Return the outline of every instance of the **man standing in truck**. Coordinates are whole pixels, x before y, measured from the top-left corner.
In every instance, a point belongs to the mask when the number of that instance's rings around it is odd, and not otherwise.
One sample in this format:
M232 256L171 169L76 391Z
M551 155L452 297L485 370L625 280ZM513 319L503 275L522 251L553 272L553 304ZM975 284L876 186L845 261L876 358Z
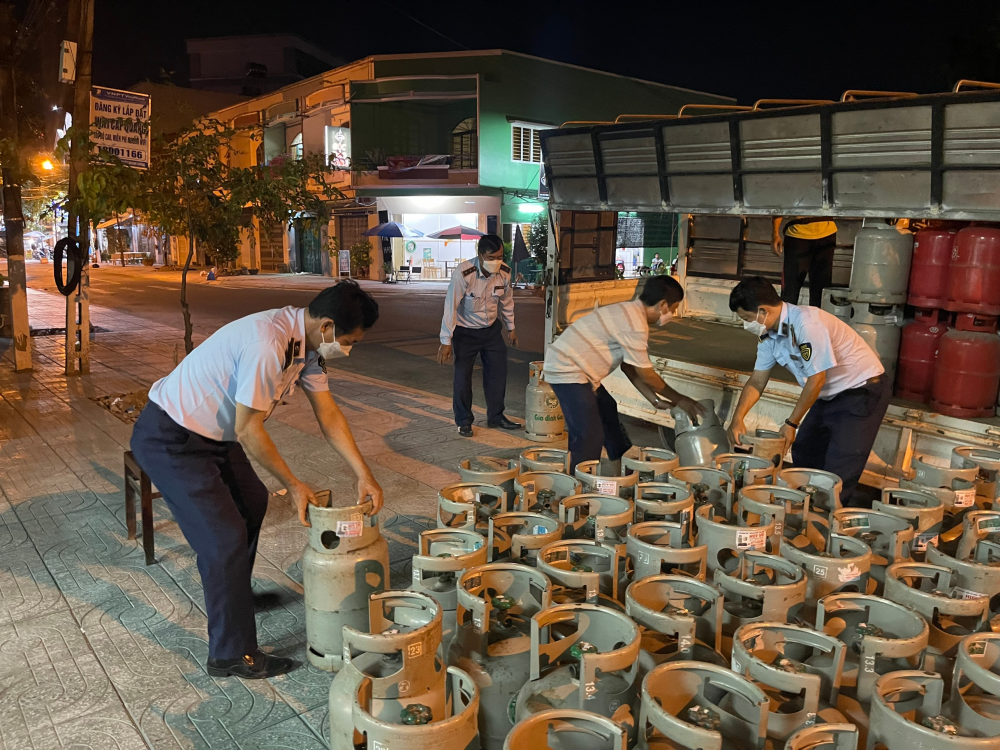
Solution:
M781 300L794 305L798 304L800 291L807 274L809 278L809 306L821 307L823 289L831 285L837 232L837 225L832 221L803 218L774 218L772 240L772 247L775 253L783 256L782 289Z
M744 328L758 337L757 357L753 372L743 388L728 430L731 442L737 446L745 432L744 419L760 398L776 364L785 365L803 389L781 431L796 466L823 470L836 474L843 480L842 503L846 506L860 506L864 502L855 492L889 403L892 386L877 355L855 331L838 318L818 308L800 306L781 301L771 282L758 276L742 280L731 292L729 306L743 321Z

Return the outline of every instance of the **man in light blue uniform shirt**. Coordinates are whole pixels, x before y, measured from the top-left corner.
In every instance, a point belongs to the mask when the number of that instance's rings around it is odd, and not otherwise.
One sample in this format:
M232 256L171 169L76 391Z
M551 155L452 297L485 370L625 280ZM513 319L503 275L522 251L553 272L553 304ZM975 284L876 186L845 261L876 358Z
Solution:
M487 427L514 430L523 426L505 417L504 401L507 378L507 349L501 329L506 329L512 348L519 346L514 327L513 291L511 283L511 270L503 261L503 242L499 236L487 234L479 239L477 259L460 263L453 273L445 300L437 362L444 364L454 353L453 408L456 423L462 436L471 437L474 418L472 408L472 377L476 356L482 357L483 381L487 405Z
M208 673L213 676L237 676L253 680L277 675L295 666L293 660L262 653L258 648L251 581L258 536L268 506L268 492L250 464L247 453L284 484L304 526L308 525L307 508L318 501L312 490L292 473L263 425L273 409L298 383L307 395L325 438L356 473L359 504L371 498L374 513L382 506L382 491L359 451L345 419L330 393L325 361L346 355L378 318L378 303L354 282L346 280L321 292L306 308L287 307L249 315L222 327L187 356L169 375L154 384L132 434L131 447L137 461L159 490L195 554L205 594L209 641Z
M758 337L759 341L754 371L744 387L729 427L730 438L735 445L745 432L744 418L761 396L775 364L785 365L803 389L789 417L781 428L781 435L792 449L792 460L796 466L833 472L843 480L842 501L847 507L864 504L855 491L863 472L890 399L892 386L877 355L855 331L836 317L817 307L803 307L783 302L770 282L760 276L742 280L732 291L728 305L744 322L744 328Z

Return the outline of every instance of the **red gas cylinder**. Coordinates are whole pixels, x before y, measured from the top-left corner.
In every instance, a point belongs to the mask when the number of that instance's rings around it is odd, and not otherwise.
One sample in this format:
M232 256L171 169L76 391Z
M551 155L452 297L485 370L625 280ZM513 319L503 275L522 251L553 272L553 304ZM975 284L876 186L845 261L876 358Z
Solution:
M898 358L895 394L902 398L916 401L925 402L930 398L937 359L940 339L948 330L947 323L938 321L938 311L917 310L915 319L904 327L902 331Z
M952 251L948 277L948 299L944 305L945 310L992 316L1000 315L1000 229L989 227L967 227L957 233Z
M908 304L921 308L939 308L944 306L948 298L949 266L956 234L955 230L925 229L915 233L912 259L908 287Z
M971 315L958 315L953 329L943 335L939 343L937 364L932 387L931 409L944 415L965 418L987 417L995 414L1000 377L1000 337L996 332L996 318L981 318Z

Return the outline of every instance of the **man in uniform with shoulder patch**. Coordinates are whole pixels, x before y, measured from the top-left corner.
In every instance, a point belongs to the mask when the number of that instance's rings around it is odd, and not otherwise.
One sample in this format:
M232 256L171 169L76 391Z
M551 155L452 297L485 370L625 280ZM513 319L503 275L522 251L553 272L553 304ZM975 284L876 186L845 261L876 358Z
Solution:
M890 401L892 386L877 355L857 333L841 320L817 307L805 307L783 302L769 281L759 276L742 280L731 292L729 306L743 321L744 328L758 337L757 357L753 372L742 391L729 427L730 440L737 446L745 430L744 419L764 391L774 365L781 364L789 370L803 389L781 431L796 466L823 470L836 474L843 480L842 503L846 506L860 506L864 502L855 492Z
M513 290L511 282L511 270L503 261L503 241L498 235L486 234L478 240L477 258L459 264L452 275L445 300L437 362L444 364L454 355L453 408L455 421L462 436L471 438L474 419L472 408L472 375L477 356L482 359L483 383L487 405L487 427L511 430L520 429L522 425L507 418L504 413L507 376L507 348L502 331L506 329L510 345L516 348L518 343L514 325Z
M373 513L381 509L383 492L360 453L345 418L330 393L326 361L346 356L378 319L378 303L354 281L345 280L321 292L306 308L286 307L253 314L224 325L187 356L170 374L153 384L147 404L135 425L130 446L140 466L159 490L196 556L205 598L208 632L208 674L215 677L235 676L259 680L286 672L296 664L290 659L262 652L258 647L251 579L259 535L270 495L249 461L248 454L282 483L296 507L301 523L308 526L307 507L318 502L314 492L290 470L264 425L278 403L299 384L309 400L325 439L356 474L358 504L371 500Z

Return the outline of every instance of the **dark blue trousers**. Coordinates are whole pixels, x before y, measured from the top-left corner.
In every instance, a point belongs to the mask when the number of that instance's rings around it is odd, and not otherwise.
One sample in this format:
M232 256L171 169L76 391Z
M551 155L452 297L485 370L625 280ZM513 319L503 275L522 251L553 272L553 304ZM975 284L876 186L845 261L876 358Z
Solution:
M616 402L602 385L595 391L590 384L575 384L551 384L563 411L568 438L568 446L571 456L571 474L575 469L576 465L582 461L597 460L601 458L602 447L606 449L610 460L618 460L633 446L620 422Z
M150 401L135 424L130 446L139 464L159 490L188 542L196 554L204 592L209 632L209 657L220 659L232 659L256 652L257 640L251 588L251 574L256 552L258 536L268 505L268 491L256 474L239 442L214 441L193 433L174 422L159 406Z
M856 487L862 475L892 394L892 382L883 374L877 383L845 391L827 401L817 400L803 421L792 448L792 459L796 466L819 469L837 474L843 480L842 505L849 506L863 504L863 499L856 495Z
M452 351L454 359L453 405L456 424L460 427L474 424L473 410L472 381L475 360L478 355L482 360L483 384L487 406L487 422L494 422L504 416L504 403L507 378L507 347L501 331L501 323L498 318L491 326L481 329L456 327L452 339Z

